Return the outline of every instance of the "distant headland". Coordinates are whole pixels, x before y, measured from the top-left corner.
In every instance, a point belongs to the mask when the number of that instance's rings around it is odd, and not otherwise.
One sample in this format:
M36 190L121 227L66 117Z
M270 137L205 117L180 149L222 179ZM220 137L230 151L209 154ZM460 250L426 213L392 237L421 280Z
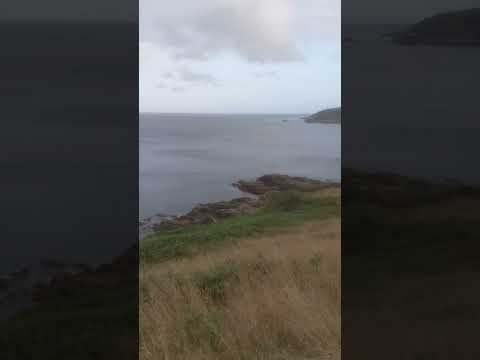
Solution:
M338 107L337 108L333 108L320 111L314 114L304 118L305 122L308 123L313 123L336 124L340 124L341 122L341 109L342 108Z

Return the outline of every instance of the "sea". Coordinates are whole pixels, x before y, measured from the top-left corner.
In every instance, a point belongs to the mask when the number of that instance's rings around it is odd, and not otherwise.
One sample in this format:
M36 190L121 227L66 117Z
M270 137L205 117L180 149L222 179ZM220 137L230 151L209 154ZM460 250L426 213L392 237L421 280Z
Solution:
M176 215L189 211L195 204L229 199L245 195L232 187L232 183L240 179L252 179L265 174L274 173L311 177L316 179L340 181L341 172L341 126L337 124L306 124L303 119L307 114L164 114L142 113L140 117L140 138L139 217L143 219L156 215Z

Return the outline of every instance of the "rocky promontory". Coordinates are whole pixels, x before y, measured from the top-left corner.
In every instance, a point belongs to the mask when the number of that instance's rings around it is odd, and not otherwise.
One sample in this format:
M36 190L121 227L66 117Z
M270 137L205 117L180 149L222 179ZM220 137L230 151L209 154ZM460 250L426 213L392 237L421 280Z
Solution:
M307 117L304 119L306 123L316 123L333 124L337 124L341 123L341 108L339 107L337 108L333 108L324 110Z
M246 193L257 195L262 195L274 191L288 191L292 190L301 191L314 191L333 186L334 182L330 182L312 179L304 177L298 177L276 174L270 174L259 177L255 180L241 180L233 184L233 186Z
M304 192L313 191L339 185L334 183L306 178L277 174L265 175L253 180L240 180L232 185L244 193L255 196L237 198L230 200L196 205L189 213L180 216L156 217L144 220L141 224L144 228L140 230L140 239L158 231L186 227L194 225L198 225L215 223L224 219L238 215L252 212L264 205L265 197L268 193L282 191L300 191Z

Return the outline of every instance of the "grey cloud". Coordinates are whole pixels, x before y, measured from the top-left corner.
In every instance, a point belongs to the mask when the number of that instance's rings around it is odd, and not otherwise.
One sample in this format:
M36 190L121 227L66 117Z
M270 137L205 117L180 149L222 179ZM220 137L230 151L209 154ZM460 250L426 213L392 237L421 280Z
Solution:
M298 61L303 59L302 55L298 49L295 31L294 6L292 0L231 0L227 2L220 2L216 0L204 0L200 2L193 2L189 0L177 0L166 5L155 0L142 0L140 7L140 37L145 40L154 42L173 51L174 57L199 60L206 60L222 51L229 51L234 52L252 62L279 62Z

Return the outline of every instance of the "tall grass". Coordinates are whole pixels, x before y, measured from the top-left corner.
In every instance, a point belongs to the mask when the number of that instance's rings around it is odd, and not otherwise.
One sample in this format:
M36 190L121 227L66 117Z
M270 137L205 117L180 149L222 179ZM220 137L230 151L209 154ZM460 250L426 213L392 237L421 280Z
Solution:
M298 223L281 233L269 233L215 250L190 257L162 262L142 268L140 281L142 285L140 304L140 356L142 360L181 359L292 359L331 358L330 353L339 356L340 342L340 227L339 218ZM279 201L290 209L291 199L286 197ZM305 204L297 203L295 209L305 209ZM266 212L277 211L278 206L271 206Z

